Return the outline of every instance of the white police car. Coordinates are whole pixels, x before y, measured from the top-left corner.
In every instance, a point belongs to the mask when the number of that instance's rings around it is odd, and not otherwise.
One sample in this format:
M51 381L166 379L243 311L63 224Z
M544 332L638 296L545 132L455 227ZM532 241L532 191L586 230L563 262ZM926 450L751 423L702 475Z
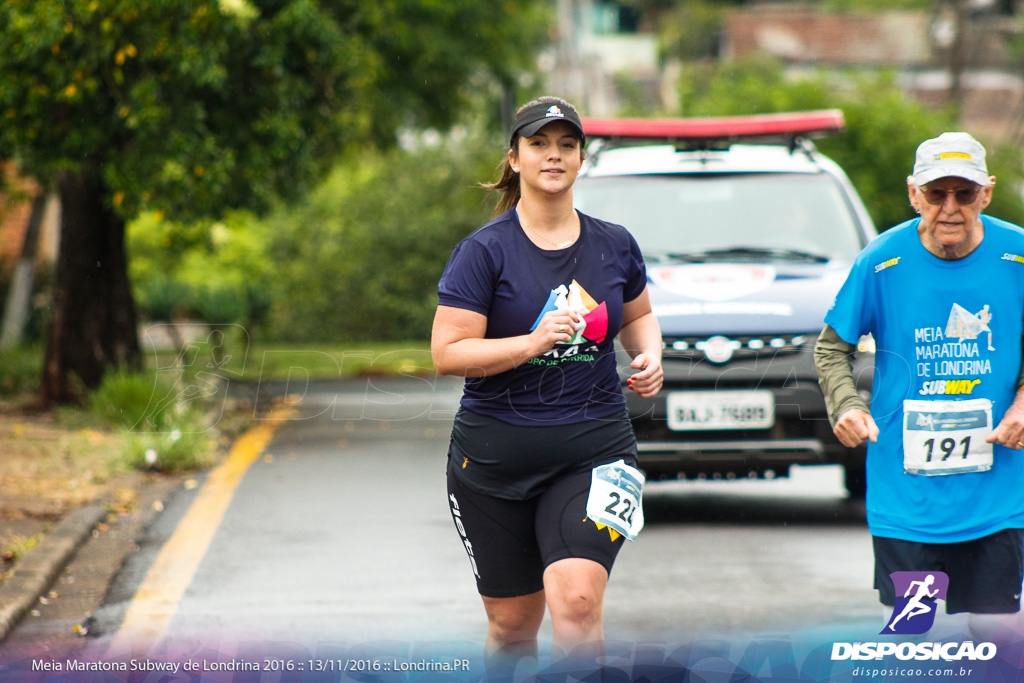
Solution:
M575 205L585 213L624 225L637 239L647 263L652 304L663 333L665 386L657 397L647 400L625 391L639 444L639 460L649 479L784 477L792 464L843 464L850 494L863 496L864 451L842 447L831 431L813 362L813 347L826 312L860 249L878 233L851 183L839 166L816 151L808 137L842 130L842 112L840 110L704 119L584 119L589 157L574 188ZM870 353L860 353L853 367L860 388L869 392L873 364ZM619 366L628 375L628 359L622 357ZM862 350L870 351L870 339L862 341Z

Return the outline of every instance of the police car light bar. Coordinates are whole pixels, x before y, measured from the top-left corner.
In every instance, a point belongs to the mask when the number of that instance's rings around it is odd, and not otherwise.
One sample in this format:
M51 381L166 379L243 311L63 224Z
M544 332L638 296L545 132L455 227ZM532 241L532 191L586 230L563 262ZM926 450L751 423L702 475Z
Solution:
M837 109L811 111L723 117L663 119L612 119L582 118L582 124L587 138L607 138L665 140L731 139L764 137L805 136L837 132L845 128L842 111Z

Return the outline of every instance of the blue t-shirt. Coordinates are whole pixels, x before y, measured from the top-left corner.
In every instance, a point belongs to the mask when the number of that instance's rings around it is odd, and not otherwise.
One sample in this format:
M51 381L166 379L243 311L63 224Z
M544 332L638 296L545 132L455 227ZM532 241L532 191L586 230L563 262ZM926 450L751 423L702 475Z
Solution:
M869 529L873 535L922 542L958 542L979 538L1004 529L1024 527L1024 455L996 444L993 449L993 465L988 471L929 476L904 472L904 400L961 401L981 398L992 401L992 430L999 423L1015 396L1024 325L1024 231L1018 226L983 215L984 237L977 250L961 260L942 260L926 250L918 234L919 217L884 232L861 252L825 320L846 342L856 344L862 335L872 333L876 342L875 371L870 411L880 430L877 443L867 445L867 509ZM939 431L935 443L944 441Z
M641 295L647 282L645 266L637 243L623 227L579 214L581 235L570 248L546 251L533 244L520 227L514 208L475 231L455 247L439 283L439 304L474 311L487 317L486 338L505 338L528 334L547 311L568 306L580 311L586 325L569 344L558 344L546 353L508 371L482 378L467 378L461 404L465 408L515 425L567 424L622 415L625 406L616 365L613 341L622 326L623 304Z

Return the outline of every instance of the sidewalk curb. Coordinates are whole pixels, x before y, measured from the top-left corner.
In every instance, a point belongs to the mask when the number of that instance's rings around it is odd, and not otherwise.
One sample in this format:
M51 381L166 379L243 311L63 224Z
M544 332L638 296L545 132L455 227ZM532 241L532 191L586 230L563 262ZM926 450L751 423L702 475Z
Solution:
M103 507L91 506L73 511L66 516L50 531L45 534L41 542L16 563L9 579L0 584L0 641L4 640L22 618L46 591L83 542L87 539L96 525L107 514Z

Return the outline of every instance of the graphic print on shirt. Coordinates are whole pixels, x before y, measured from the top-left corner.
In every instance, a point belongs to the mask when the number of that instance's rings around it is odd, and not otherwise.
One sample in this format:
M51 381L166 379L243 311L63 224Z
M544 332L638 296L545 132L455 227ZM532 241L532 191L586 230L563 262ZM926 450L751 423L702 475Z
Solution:
M957 336L961 343L966 339L977 339L979 332L988 332L988 351L996 350L992 345L992 332L988 325L992 318L991 313L987 304L977 314L973 314L957 304L953 304L947 325L947 336Z
M987 303L975 313L957 303L953 303L944 326L926 327L915 329L916 374L920 382L918 393L922 396L945 395L950 396L971 395L982 382L982 376L992 373L990 360L981 356L996 350L993 344L993 334L990 324L994 316Z
M924 398L908 399L903 402L904 423L903 427L904 469L907 474L930 476L987 472L993 466L993 447L986 440L992 429L992 401L974 393L992 370L990 356L994 350L991 327L992 313L987 303L976 313L954 302L943 327L924 327L915 330L916 373L921 386L917 393Z
M544 315L551 311L571 310L580 316L573 339L567 342L557 342L556 346L544 354L529 361L533 365L555 365L569 361L593 361L598 350L598 345L606 339L608 331L608 314L606 302L597 303L575 279L568 285L562 284L550 291L548 298L530 329L536 329Z

